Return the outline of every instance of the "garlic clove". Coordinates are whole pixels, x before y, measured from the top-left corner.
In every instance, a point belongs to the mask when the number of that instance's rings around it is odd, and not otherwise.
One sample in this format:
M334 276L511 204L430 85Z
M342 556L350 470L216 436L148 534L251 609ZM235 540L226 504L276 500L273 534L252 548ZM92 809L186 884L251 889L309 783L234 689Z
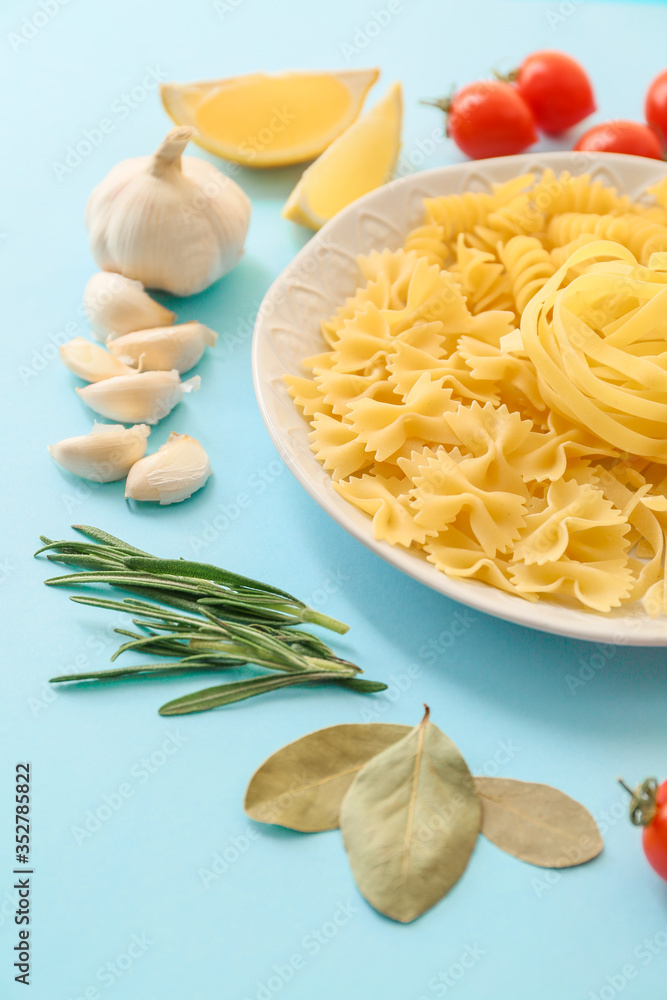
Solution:
M134 465L127 476L125 497L143 501L159 501L161 506L182 501L188 498L205 484L212 472L208 455L197 440L185 434L172 433L166 443L156 452L143 458Z
M116 376L75 390L84 402L97 413L109 419L129 423L137 422L155 424L170 412L181 400L184 393L199 390L201 380L199 376L195 376L185 382L181 382L178 371L172 370L143 372L126 376Z
M231 178L203 159L181 155L194 132L189 126L171 130L155 154L126 160L116 165L93 191L87 204L85 217L93 255L100 268L140 280L145 287L163 289L181 297L203 290L235 266L242 255L250 217L250 201L243 191Z
M59 465L75 475L100 483L116 481L124 478L145 453L150 429L147 425L141 424L126 428L119 424L102 424L95 422L91 431L86 435L69 438L48 447L49 453Z
M197 322L190 322L171 326L137 331L107 342L108 349L119 361L129 365L137 365L141 363L142 370L162 370L175 369L182 374L196 365L202 357L206 346L214 346L217 340L217 334L206 326Z
M59 351L61 360L66 367L77 376L90 383L95 383L114 376L135 374L136 370L126 364L103 348L81 337L78 337L60 346Z
M175 313L155 301L145 292L141 283L113 272L101 271L90 278L84 291L83 306L94 334L100 340L120 336L140 329L170 325L175 320Z

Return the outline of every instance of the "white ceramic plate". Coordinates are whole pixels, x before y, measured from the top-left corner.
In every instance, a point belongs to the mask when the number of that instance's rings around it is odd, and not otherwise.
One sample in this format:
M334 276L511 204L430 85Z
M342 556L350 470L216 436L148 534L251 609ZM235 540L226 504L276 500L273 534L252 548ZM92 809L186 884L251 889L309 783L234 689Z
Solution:
M327 349L320 333L320 320L328 318L361 283L356 255L383 248L397 249L403 244L406 233L421 222L424 197L490 189L492 185L522 173L551 167L557 172L568 169L574 174L587 172L636 198L665 174L665 166L657 161L613 154L594 155L559 152L490 159L435 169L397 180L358 200L334 218L312 238L270 288L258 312L253 341L253 373L256 394L264 421L281 457L311 496L349 533L394 566L437 591L457 601L500 618L548 632L604 643L667 646L667 619L651 620L639 606L603 615L542 600L533 604L479 582L449 579L419 555L374 539L370 519L334 492L330 478L309 449L309 427L289 397L283 379L285 373L302 374L301 359Z

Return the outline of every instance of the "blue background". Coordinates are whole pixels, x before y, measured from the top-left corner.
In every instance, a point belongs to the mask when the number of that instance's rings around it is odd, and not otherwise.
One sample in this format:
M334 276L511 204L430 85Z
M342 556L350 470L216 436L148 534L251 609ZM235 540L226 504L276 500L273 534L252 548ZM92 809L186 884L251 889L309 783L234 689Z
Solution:
M416 103L500 66L508 69L534 47L559 47L582 59L593 73L602 117L640 117L645 87L664 64L667 10L659 5L407 0L377 37L360 49L354 38L383 2L286 0L191 1L69 0L25 43L11 39L40 8L36 2L5 4L0 32L4 97L1 213L3 472L0 586L3 614L0 801L0 980L3 998L25 995L13 981L12 802L15 761L33 762L33 1000L106 997L116 1000L241 1000L245 998L430 1000L435 997L566 1000L664 999L667 958L667 889L643 860L639 832L627 822L625 797L614 781L620 772L631 782L667 772L664 651L601 648L536 633L465 610L417 584L366 551L325 516L278 461L255 405L250 372L250 336L256 308L269 284L309 236L279 216L299 169L235 175L254 201L246 258L232 274L200 296L176 303L179 320L198 319L220 332L220 342L199 367L203 386L152 433L152 450L175 428L201 438L212 458L215 476L195 499L173 508L126 506L121 483L95 489L53 465L45 445L88 429L90 416L74 392L76 381L55 358L54 340L87 332L80 295L94 269L82 220L88 192L120 158L151 152L170 125L154 91L136 91L148 73L181 81L292 67L342 67L378 64L383 74L371 100L399 77L405 89L404 149L408 155L440 122L435 112ZM586 867L553 874L521 864L481 838L464 878L446 900L411 926L394 925L367 906L356 891L337 832L308 837L250 824L242 810L243 791L253 770L272 751L312 729L366 718L415 724L426 700L436 721L459 745L474 771L554 783L587 805L602 825L605 853ZM114 648L113 614L68 604L66 593L41 586L49 566L31 559L39 533L67 537L70 522L96 523L151 551L208 560L275 582L352 625L335 646L391 685L387 696L367 698L325 688L278 693L225 710L176 720L157 716L158 705L198 686L188 678L52 690L45 681L56 673L103 664ZM56 163L105 117L114 128L80 163L59 178ZM461 158L445 141L423 160L429 168ZM82 837L86 817L108 802L99 830ZM470 968L459 978L465 948Z

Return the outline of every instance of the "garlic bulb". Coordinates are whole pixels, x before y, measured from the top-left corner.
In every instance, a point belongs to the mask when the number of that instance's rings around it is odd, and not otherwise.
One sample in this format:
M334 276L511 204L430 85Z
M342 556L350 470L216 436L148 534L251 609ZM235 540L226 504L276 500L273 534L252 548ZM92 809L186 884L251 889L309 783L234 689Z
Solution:
M65 366L76 375L89 383L102 381L114 376L136 374L136 369L130 367L101 347L81 337L78 337L60 346L59 351L61 360Z
M92 254L100 268L137 279L146 287L162 289L181 296L190 295L203 290L235 266L242 254L250 216L250 200L234 181L205 160L193 157L182 157L183 150L194 133L190 127L178 127L171 130L154 155L133 158L120 162L93 191L86 207L86 225L89 230Z
M153 371L109 378L76 390L85 403L95 411L106 418L127 423L141 422L154 425L172 410L181 400L184 393L198 390L201 379L197 375L185 382L181 382L178 371Z
M162 370L175 369L182 374L196 365L201 358L207 346L215 346L217 339L217 333L199 322L190 322L173 326L137 331L107 342L108 348L120 363L131 365L141 365L142 370Z
M150 429L147 425L141 424L126 428L121 425L102 424L95 422L91 431L86 435L69 438L49 447L49 452L57 463L71 473L96 482L105 483L123 479L145 453Z
M175 314L151 298L143 289L141 282L127 278L118 273L102 271L92 276L87 283L83 297L83 305L94 335L100 340L123 335L130 332L151 327L166 326L174 322Z
M179 502L188 498L205 484L212 473L208 455L198 441L185 434L172 433L167 441L157 452L142 459L133 466L127 477L125 497L142 501L158 501L163 505Z

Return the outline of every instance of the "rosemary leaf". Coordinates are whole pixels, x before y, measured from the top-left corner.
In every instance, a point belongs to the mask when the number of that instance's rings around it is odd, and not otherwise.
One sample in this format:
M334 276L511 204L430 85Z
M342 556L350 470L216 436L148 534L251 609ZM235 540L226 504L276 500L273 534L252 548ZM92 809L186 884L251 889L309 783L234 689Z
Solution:
M81 554L56 554L50 553L46 557L49 561L66 565L77 566L86 569L112 569L119 565L116 561L101 556Z
M76 603L118 611L130 614L144 615L166 623L182 623L188 625L197 623L197 619L165 609L159 605L127 598L122 601L117 601L101 598L76 595L69 598Z
M168 702L159 709L159 714L167 716L185 714L204 711L236 702L270 691L297 684L320 680L332 680L333 676L317 672L310 674L291 675L284 677L262 677L215 686Z
M228 654L220 651L220 652L197 653L181 658L180 662L190 664L194 666L204 665L208 664L208 668L212 670L218 669L218 664L220 667L248 665L248 661L243 659L236 659Z
M162 636L153 636L154 641L147 645L142 644L135 647L130 644L126 644L121 648L110 658L112 662L126 649L131 648L135 648L137 653L144 653L150 655L163 655L180 659L187 650L187 647L172 641L166 639ZM146 639L146 635L131 632L128 630L116 629L115 631L128 637L134 640Z
M46 551L53 550L58 553L69 555L79 553L93 555L97 554L115 561L119 566L123 565L122 555L114 548L100 544L93 544L89 542L54 541L48 540L44 536L40 536L42 540L45 544L33 554L36 556Z
M339 659L329 647L317 637L309 633L300 631L277 630L273 634L283 642L293 648L304 652L308 655L315 655L327 659Z
M130 569L163 575L175 575L181 577L190 577L218 583L236 590L247 590L253 592L268 593L280 596L303 608L304 604L287 592L272 586L209 564L181 560L159 559L155 557L146 558L129 556L125 560L125 565Z
M96 680L101 681L113 680L150 675L180 675L191 672L211 672L243 665L245 661L217 658L213 660L207 659L197 656L184 658L176 663L170 662L149 663L75 674L58 676L50 679L50 683L59 683Z
M120 629L115 629L121 634L135 636L130 642L122 644L111 657L111 662L113 662L124 652L131 649L146 652L152 652L154 648L169 644L169 640L187 638L192 635L197 638L196 634L189 633L184 636L179 633L176 637L173 633L169 635L149 636L136 636L136 634ZM170 644L170 648L174 648L178 651L174 655L181 655L187 651L188 647L187 643L178 641Z
M272 625L278 627L289 627L301 624L303 620L300 615L292 614L265 609L259 609L251 606L245 605L240 601L235 602L217 597L202 597L197 601L200 606L215 610L218 616L224 618L225 621L234 621L242 624L246 623Z
M150 598L152 600L189 613L203 614L205 612L200 607L197 599L190 599L157 589L150 588L134 585L124 585L121 589L137 595ZM70 600L76 600L72 596Z
M97 542L108 545L123 552L144 556L150 555L139 549L132 546L120 539L100 529L91 526L74 524L72 528L78 531L82 534L93 539Z
M133 624L154 631L172 631L176 633L186 632L196 628L198 633L205 637L216 637L220 632L211 624L203 622L201 624L196 620L180 622L177 620L171 620L165 621L147 617L144 619L138 618L132 620Z
M106 572L88 572L77 574L66 574L62 576L49 578L43 582L48 586L86 585L92 583L109 583L118 587L122 587L127 584L133 587L140 586L144 588L164 589L164 583L148 576L135 574L125 571L110 571ZM180 583L170 582L169 589L197 595L198 590L192 585L181 585Z
M336 683L351 690L361 693L376 693L387 689L388 685L382 682L378 682L355 678L338 678Z

